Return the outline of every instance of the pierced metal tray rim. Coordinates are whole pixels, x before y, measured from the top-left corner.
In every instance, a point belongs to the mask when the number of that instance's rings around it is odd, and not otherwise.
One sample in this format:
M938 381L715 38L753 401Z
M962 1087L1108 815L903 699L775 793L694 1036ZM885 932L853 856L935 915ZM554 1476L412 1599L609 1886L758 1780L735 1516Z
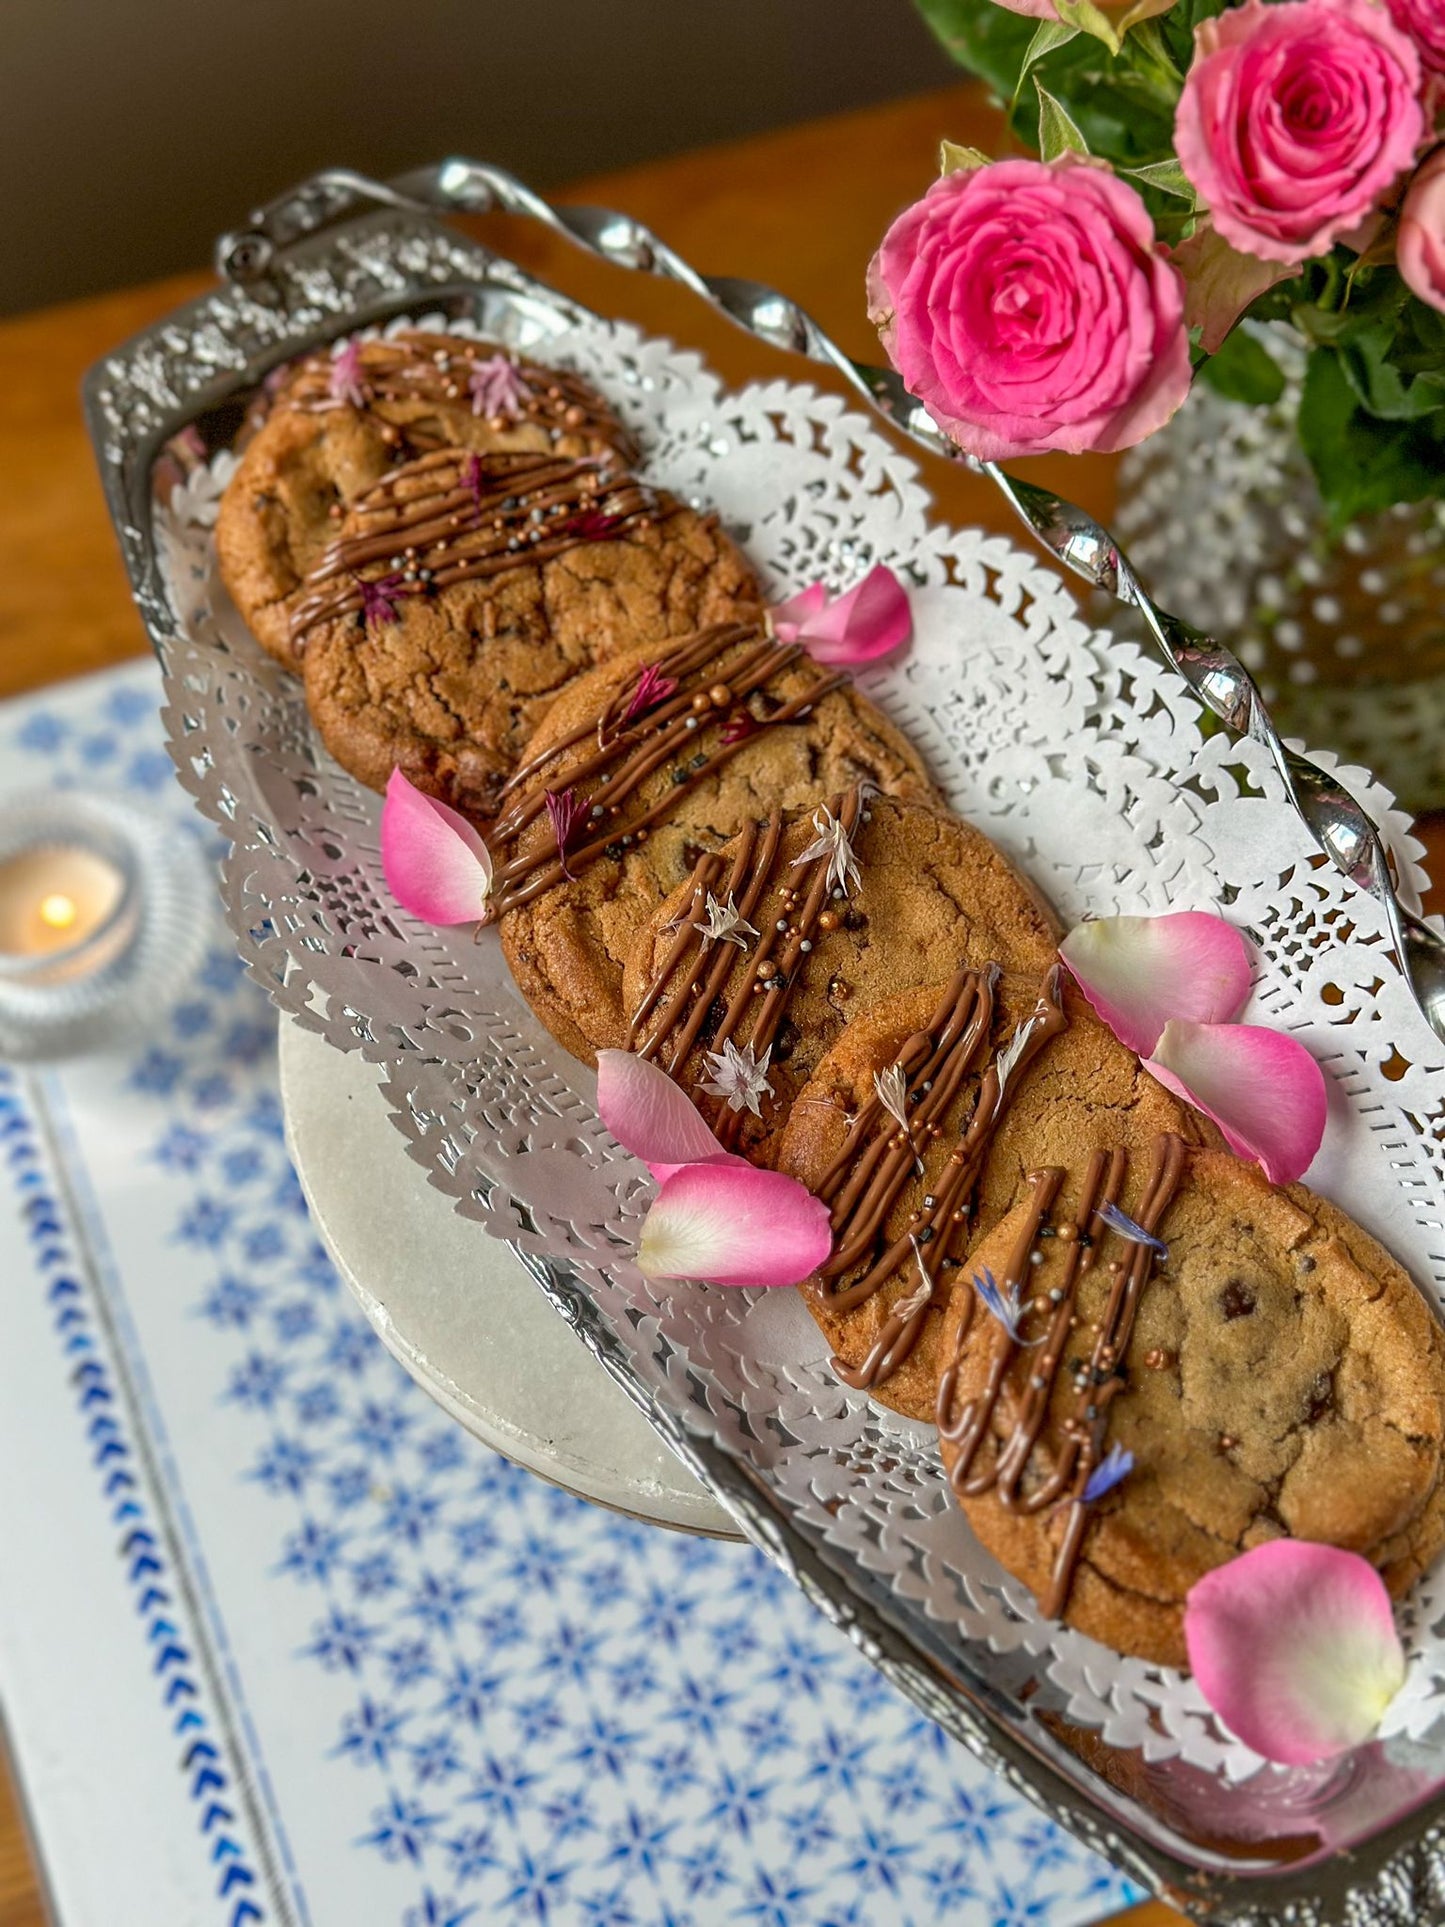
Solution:
M1445 1895L1445 1795L1391 1823L1346 1855L1316 1857L1296 1870L1247 1875L1185 1859L1148 1834L1155 1829L1141 1809L1142 1826L1108 1814L1086 1787L1001 1724L949 1667L940 1630L935 1651L891 1619L884 1586L866 1574L841 1575L773 1505L747 1467L655 1398L632 1372L625 1349L571 1272L521 1249L517 1253L556 1309L679 1457L731 1512L745 1533L901 1692L1050 1817L1161 1896L1203 1920L1257 1924L1278 1920L1391 1927L1438 1917ZM465 275L389 288L343 313L318 314L305 325L280 333L259 324L268 312L233 287L203 295L116 349L88 372L84 386L87 421L135 597L157 654L178 639L153 535L150 489L151 468L169 436L256 383L270 367L349 328L367 325L417 305L444 306L476 292L478 281ZM142 392L132 427L119 438L111 403L125 359L190 329L193 337L228 327L253 346L239 362L197 379L167 407ZM588 311L494 253L465 243L492 281L580 317ZM370 212L347 223L356 231L395 224L398 215ZM446 235L444 225L422 214L404 224ZM274 988L240 942L250 972L274 997ZM235 844L237 824L214 811L211 819ZM181 766L180 781L194 791L196 779Z

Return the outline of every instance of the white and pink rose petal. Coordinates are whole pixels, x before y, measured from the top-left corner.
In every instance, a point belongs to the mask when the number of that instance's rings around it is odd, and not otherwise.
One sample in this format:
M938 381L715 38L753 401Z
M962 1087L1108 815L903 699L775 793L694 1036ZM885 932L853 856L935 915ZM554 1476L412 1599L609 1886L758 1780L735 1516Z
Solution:
M1176 1018L1211 1024L1225 1023L1237 1016L1251 993L1249 953L1241 934L1219 917L1203 912L1182 912L1157 916L1120 916L1087 921L1075 927L1060 945L1060 956L1097 1014L1128 1048L1146 1056L1152 1052L1167 1022Z
M798 1284L818 1268L832 1248L828 1208L791 1177L728 1158L689 1164L675 1170L664 1182L646 1216L638 1250L638 1267L651 1278L703 1281L724 1286L771 1288Z
M1256 1547L1205 1576L1189 1591L1183 1619L1190 1666L1204 1698L1231 1732L1266 1759L1287 1765L1307 1765L1336 1755L1370 1738L1405 1678L1405 1661L1386 1587L1375 1569L1358 1554L1304 1541L1282 1538Z

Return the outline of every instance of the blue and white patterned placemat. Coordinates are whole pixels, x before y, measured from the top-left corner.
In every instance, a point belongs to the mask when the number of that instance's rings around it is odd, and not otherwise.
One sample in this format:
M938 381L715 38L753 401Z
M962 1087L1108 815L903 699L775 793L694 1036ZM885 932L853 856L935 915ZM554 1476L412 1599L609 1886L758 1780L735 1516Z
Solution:
M218 909L199 904L215 935L200 976L128 1049L38 1075L0 1067L0 1696L61 1927L511 1927L903 1927L1073 1927L1138 1896L910 1709L754 1550L641 1527L556 1491L475 1444L408 1381L347 1298L313 1232L283 1145L272 1012L236 966ZM158 743L156 671L141 664L0 709L0 790L77 782L145 796L202 835Z

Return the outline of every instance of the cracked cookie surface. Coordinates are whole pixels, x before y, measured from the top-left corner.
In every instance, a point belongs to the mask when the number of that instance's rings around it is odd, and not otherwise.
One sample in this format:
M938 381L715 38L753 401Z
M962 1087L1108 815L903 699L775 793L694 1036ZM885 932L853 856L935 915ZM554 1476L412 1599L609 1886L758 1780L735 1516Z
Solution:
M308 705L328 750L361 782L380 791L398 766L417 787L482 821L494 815L504 783L559 692L601 660L755 607L758 588L749 565L715 521L622 476L557 463L560 482L540 458L509 455L477 458L483 500L498 499L499 517L474 523L460 476L467 466L454 451L439 451L386 478L353 505L328 556L400 550L408 537L385 532L399 518L440 532L424 555L435 563L435 583L419 594L395 571L381 580L397 583L387 609L374 619L362 608L344 607L305 628L302 661ZM333 608L347 596L347 571L333 572L329 588L316 589L328 562L322 558L293 614L293 627L318 602ZM569 526L602 531L552 541L557 496L577 496ZM467 544L500 544L474 564L490 572L446 579ZM611 518L584 503L630 502L627 518ZM543 550L531 555L523 545L534 527L548 538ZM433 502L442 503L445 514L427 521ZM534 494L549 507L528 508Z
M945 986L933 984L878 1003L847 1026L794 1103L777 1153L777 1166L830 1203L836 1246L827 1266L798 1287L844 1374L889 1407L921 1421L933 1421L945 1351L944 1329L952 1294L973 1268L971 1249L1011 1211L1030 1169L1039 1163L1079 1162L1101 1143L1118 1144L1142 1158L1159 1132L1173 1131L1192 1144L1218 1144L1214 1128L1163 1088L1099 1021L1067 979L1056 990L1063 1028L1034 1040L1036 1052L1005 1079L996 1117L978 1132L973 1163L957 1172L963 1195L929 1236L924 1256L935 1289L903 1344L890 1344L890 1320L921 1284L917 1256L907 1239L926 1222L952 1168L949 1160L977 1116L981 1086L989 1067L1038 1008L1044 979L1007 973L984 1000L973 1036L947 1056L941 1048L953 1008ZM889 1182L871 1176L884 1137L904 1151L896 1121L878 1106L875 1081L901 1062L908 1067L909 1116L922 1112L936 1129L917 1132L918 1169L911 1156L894 1155ZM859 1210L859 1176L871 1177L868 1214Z
M1298 1184L1274 1190L1256 1168L1218 1150L1193 1150L1182 1182L1157 1227L1169 1255L1145 1283L1107 1412L1107 1442L1134 1455L1129 1475L1089 1508L1062 1618L1118 1651L1171 1665L1185 1664L1181 1609L1190 1586L1206 1572L1266 1539L1287 1535L1343 1546L1372 1560L1398 1597L1445 1544L1445 1490L1441 1484L1445 1349L1440 1330L1404 1269L1335 1207ZM947 1433L1008 1356L996 1405L970 1472L987 1474L1016 1425L1041 1352L1012 1349L1000 1324L959 1292L943 1339L947 1358L961 1339L960 1363L941 1418L943 1459L958 1483L959 1448ZM976 1534L1002 1565L1042 1597L1054 1581L1068 1508L1053 1504L1033 1512L1006 1505L996 1489L967 1492L959 1499ZM1021 1498L1038 1491L1056 1467L1077 1399L1070 1358L1048 1391L1043 1428L1017 1486ZM1130 1257L1131 1246L1110 1234L1080 1282L1069 1344L1083 1350L1113 1288L1109 1264ZM1023 1200L969 1256L1002 1279L1029 1204ZM1058 1284L1070 1248L1058 1235L1040 1240L1028 1269L1036 1300ZM1068 1221L1078 1196L1080 1165L1071 1157L1051 1215L1054 1227ZM1132 1161L1124 1208L1138 1211L1139 1177Z
M297 666L289 632L290 608L350 502L398 464L439 446L456 445L476 451L515 450L581 455L615 452L631 460L632 442L604 400L575 376L559 376L524 360L519 368L534 396L519 415L486 413L486 391L470 394L470 371L498 353L495 344L412 331L357 344L351 400L333 398L328 387L333 361L329 354L304 360L279 390L223 495L215 528L219 570L237 608L262 646L289 667Z
M655 1009L638 1029L637 1049L665 1022L678 1033L664 1036L655 1054L734 1149L765 1165L775 1160L790 1112L829 1051L879 1003L919 984L932 984L949 965L1000 963L1012 971L1042 973L1054 960L1055 932L1051 917L1032 888L981 833L956 818L916 802L879 795L866 802L848 838L858 875L845 894L833 888L802 939L809 947L787 970L778 1005L758 983L760 962L787 961L801 939L791 936L818 874L804 855L819 839L815 811L786 817L772 859L758 858L767 878L752 921L763 934L749 952L740 951L697 1011L688 962L667 968L676 928L687 917L692 883L685 883L661 904L629 955L622 995L630 1013L655 994ZM705 1089L716 1076L715 1055L727 1044L770 1054L759 1112L731 1110ZM695 1039L677 1062L678 1036L686 1040L689 1006L698 1018ZM733 842L719 852L724 866L736 860L740 846Z
M625 820L662 810L642 842L620 848L501 914L503 949L522 992L549 1030L571 1053L590 1061L599 1049L627 1047L624 967L641 935L671 891L684 889L699 857L728 843L743 822L771 806L798 807L858 781L923 800L936 795L920 757L881 712L846 681L830 689L836 678L797 649L788 649L746 698L761 719L715 772L690 781L674 757L644 775L630 794ZM599 668L558 699L526 753L523 768L540 765L529 789L585 789L590 779L578 776L595 749L596 720L621 703L660 650L649 644ZM699 638L708 655L697 682L714 691L724 688L742 660L774 645L748 626L715 646ZM705 707L686 740L687 758L717 753L728 730L738 724L741 705ZM529 857L554 847L547 822L540 818L498 852L498 860ZM801 719L768 727L769 713L801 703L812 707ZM685 702L688 683L684 677L677 701Z

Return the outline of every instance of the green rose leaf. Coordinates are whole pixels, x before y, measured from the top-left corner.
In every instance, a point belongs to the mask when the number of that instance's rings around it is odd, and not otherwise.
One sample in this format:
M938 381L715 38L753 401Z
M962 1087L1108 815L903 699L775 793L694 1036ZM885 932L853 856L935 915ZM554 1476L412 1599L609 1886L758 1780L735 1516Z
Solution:
M1300 406L1299 425L1300 440L1316 476L1335 531L1362 513L1437 495L1445 488L1445 446L1419 422L1382 420L1362 407L1336 349L1320 346L1311 352Z
M959 172L973 171L990 163L990 157L979 149L945 140L940 141L939 171L941 176L946 176Z
M1397 344L1396 332L1386 325L1380 325L1340 342L1338 349L1341 366L1358 401L1374 416L1393 421L1411 420L1433 413L1445 405L1445 372L1437 367L1406 375L1391 354Z
M1066 24L1063 20L1044 20L1039 23L1026 51L1019 77L1020 85L1032 66L1038 61L1075 38L1081 30L1078 26Z
M1198 210L1197 194L1177 160L1166 160L1159 162L1124 170L1127 178L1186 202L1192 210Z
M1284 391L1286 377L1265 348L1254 336L1242 330L1236 330L1227 337L1218 351L1202 363L1200 376L1219 393L1230 399L1255 405L1265 405L1277 401Z
M1171 22L1184 0L1177 0L1175 11L1129 28L1120 57L1113 57L1102 43L1083 31L1054 36L1058 23L1015 14L996 0L918 0L919 11L950 55L963 67L980 76L1008 112L1009 126L1022 144L1039 149L1039 101L1029 78L1041 75L1049 92L1062 102L1092 154L1124 167L1160 161L1172 156L1174 115L1180 82L1171 62L1188 66L1193 44L1176 44ZM1154 56L1159 30L1164 30L1164 66Z
M1083 134L1063 106L1045 88L1036 75L1035 82L1039 104L1039 143L1042 160L1051 162L1069 152L1087 155L1089 150Z
M1184 74L1172 51L1165 34L1165 23L1156 17L1144 17L1130 27L1125 37L1125 46L1129 59L1135 67L1149 72L1160 85L1166 88L1171 101L1176 101L1183 84Z
M1295 305L1290 318L1307 338L1316 343L1337 345L1358 340L1381 330L1393 335L1411 301L1410 291L1395 271L1359 271L1342 249L1336 249L1330 256L1308 266L1302 278L1311 298Z
M1054 0L1055 8L1061 22L1100 41L1111 54L1118 54L1122 43L1120 36L1114 25L1092 0Z

